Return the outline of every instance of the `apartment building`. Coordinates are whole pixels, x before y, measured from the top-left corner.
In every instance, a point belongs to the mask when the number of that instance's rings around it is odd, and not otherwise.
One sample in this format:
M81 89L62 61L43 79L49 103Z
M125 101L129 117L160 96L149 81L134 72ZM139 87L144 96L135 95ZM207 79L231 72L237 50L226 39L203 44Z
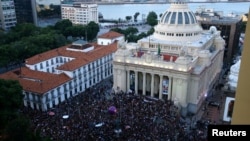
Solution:
M92 21L95 21L93 22L98 23L98 5L96 4L90 4L78 3L76 2L72 4L61 4L61 18L64 19L68 19L74 24L86 25L87 24Z
M12 27L16 25L17 22L16 17L14 2L14 0L1 0L0 3L0 28L2 28L4 30L8 30Z

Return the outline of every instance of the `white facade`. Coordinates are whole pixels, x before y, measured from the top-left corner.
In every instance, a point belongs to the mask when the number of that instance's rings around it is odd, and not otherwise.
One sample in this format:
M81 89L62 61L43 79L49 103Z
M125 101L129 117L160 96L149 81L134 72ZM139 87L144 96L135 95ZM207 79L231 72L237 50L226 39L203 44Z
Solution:
M223 121L230 122L231 122L231 121L233 110L235 98L231 97L226 97L226 101L224 106L225 108L223 115Z
M153 35L142 39L135 43L120 42L119 47L114 56L113 66L114 89L118 88L123 91L128 91L132 90L136 94L148 95L149 96L172 101L178 106L179 106L183 115L186 115L187 112L196 113L207 95L209 95L210 91L214 85L221 70L223 61L224 47L225 42L220 35L220 31L213 27L206 31L201 28L192 12L188 7L186 3L180 2L172 3L170 7L163 15L158 24L154 27L155 31Z
M235 64L230 67L230 70L228 78L228 83L230 90L236 91L237 86L238 82L239 73L240 69L241 59L239 59Z
M40 109L44 111L48 110L48 109L54 107L52 106L57 105L61 102L65 101L65 99L69 99L69 98L79 94L79 93L83 92L88 88L98 83L102 80L112 75L112 54L110 54L103 57L77 69L72 71L57 70L53 72L47 71L49 73L65 73L70 79L71 80L54 88L41 95L38 95L32 92L25 91L24 94L25 95L24 100L24 105L27 106L31 107L33 109ZM51 66L46 69L49 70L53 70L53 66ZM44 71L44 69L40 70L37 71ZM46 65L43 61L42 64ZM40 65L41 63L38 64L34 64L36 65Z
M117 50L117 40L122 39L124 40L124 35L114 32L109 32L104 34L104 36L111 37L112 40L116 38L116 40L108 45L99 45L95 43L78 42L39 54L27 59L26 58L25 67L5 73L0 75L0 78L7 79L11 78L19 81L23 88L24 100L24 105L31 108L40 110L45 111L62 102L85 91L86 89L91 87L95 85L101 81L113 75L113 66L112 64L114 52ZM95 48L90 50L87 53L82 51L93 47ZM104 37L103 40L108 40ZM102 39L98 40L102 41ZM85 44L78 44L83 43Z
M114 38L110 39L104 38L99 38L97 39L97 43L101 45L108 45L112 43L116 40L121 40L125 39L122 37L118 37L120 38Z
M78 24L85 25L92 21L96 23L99 23L98 18L98 5L96 4L87 4L79 3L76 3L72 4L61 4L61 15L62 19L68 19L74 24Z
M3 1L4 0L0 1L0 28L4 29L5 30L9 30L10 28L15 26L17 22L16 17L14 2L14 0L5 0Z

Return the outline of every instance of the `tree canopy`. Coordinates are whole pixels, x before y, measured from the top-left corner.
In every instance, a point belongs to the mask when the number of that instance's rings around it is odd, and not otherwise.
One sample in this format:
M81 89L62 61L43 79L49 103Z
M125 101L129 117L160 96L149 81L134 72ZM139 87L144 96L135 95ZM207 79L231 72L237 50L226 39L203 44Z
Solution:
M22 88L18 81L14 80L8 80L0 79L0 136L1 136L0 140L7 141L15 141L19 140L26 141L44 141L49 139L45 138L47 139L42 139L39 134L34 134L30 127L31 126L29 120L19 111L22 107L23 103L23 99Z
M98 24L92 21L90 22L86 25L73 25L72 22L67 19L59 21L55 25L55 29L59 31L58 32L62 33L66 38L70 36L77 38L83 38L88 41L91 41L95 39L100 29Z
M22 65L25 59L26 59L39 53L52 49L59 47L68 43L67 39L65 37L52 27L48 27L44 28L34 26L33 24L27 23L22 23L24 24L19 24L14 27L8 32L0 33L0 65L1 69L3 67L7 68L12 66L13 65Z
M157 14L155 12L151 11L151 13L150 11L147 17L147 23L152 26L153 26L157 25L158 21L157 20Z
M125 36L125 40L127 40L129 42L137 42L138 40L148 36L152 34L153 34L154 30L152 27L147 33L142 32L138 34L138 32L139 32L137 28L133 27L129 27L125 29L117 28L110 29L110 31L114 31L122 34Z
M67 37L79 38L83 38L89 41L93 41L96 37L99 31L99 25L94 22L90 22L89 24L85 25L73 25L70 20L62 20L57 22L54 26L42 27L36 27L35 25L28 23L19 24L14 27L8 32L0 32L0 68L5 68L7 69L13 66L21 66L24 62L24 60L30 57L43 52L60 47L69 43L73 41L67 40Z
M137 22L137 17L141 14L138 12L137 11L134 15L134 22Z
M18 110L21 106L23 102L22 88L18 81L12 80L6 80L0 79L0 126L0 131L2 131L8 124L10 122L17 117L17 112Z

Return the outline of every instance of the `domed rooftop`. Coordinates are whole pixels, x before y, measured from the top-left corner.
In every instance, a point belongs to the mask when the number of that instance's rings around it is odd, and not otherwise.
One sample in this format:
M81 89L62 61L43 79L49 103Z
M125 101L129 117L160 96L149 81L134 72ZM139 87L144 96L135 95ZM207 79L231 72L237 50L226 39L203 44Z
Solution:
M191 41L197 39L197 36L202 32L202 28L201 27L197 21L195 16L193 12L189 9L187 4L184 2L173 2L175 3L171 3L170 8L167 10L165 12L162 16L157 26L155 26L155 31L154 36L159 39L173 41Z

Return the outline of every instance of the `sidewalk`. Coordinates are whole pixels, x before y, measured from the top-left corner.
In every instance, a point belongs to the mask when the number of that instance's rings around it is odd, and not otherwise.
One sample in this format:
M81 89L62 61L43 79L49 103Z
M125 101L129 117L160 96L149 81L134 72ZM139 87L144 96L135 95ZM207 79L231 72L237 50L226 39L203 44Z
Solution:
M206 110L203 111L203 115L202 115L201 119L206 120L208 120L212 122L211 124L231 124L223 121L223 117L225 105L226 95L225 95L223 90L218 90L216 91L215 91L214 95L210 97L209 97L207 101L214 101L219 103L220 105L219 107L206 104L204 106L206 105ZM204 103L206 103L205 101Z

